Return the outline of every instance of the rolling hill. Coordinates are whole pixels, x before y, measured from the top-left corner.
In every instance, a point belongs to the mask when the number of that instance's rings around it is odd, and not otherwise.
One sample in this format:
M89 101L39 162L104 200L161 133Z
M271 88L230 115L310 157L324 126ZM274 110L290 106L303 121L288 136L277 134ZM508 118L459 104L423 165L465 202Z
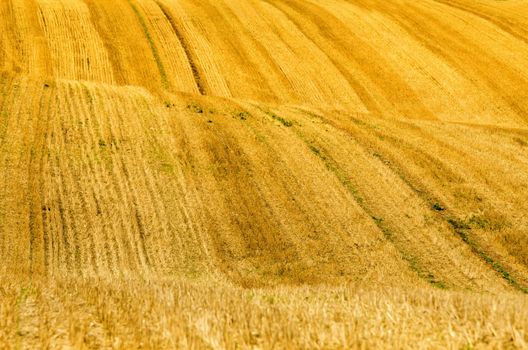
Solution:
M528 3L522 0L356 0L4 0L0 2L0 300L0 348L231 348L528 348L528 42Z

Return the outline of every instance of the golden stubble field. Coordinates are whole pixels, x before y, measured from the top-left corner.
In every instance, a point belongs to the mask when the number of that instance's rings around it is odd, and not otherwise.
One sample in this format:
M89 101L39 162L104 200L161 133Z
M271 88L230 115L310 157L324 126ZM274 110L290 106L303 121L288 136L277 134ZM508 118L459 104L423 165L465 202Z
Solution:
M528 349L528 86L528 4L521 0L408 0L2 0L0 12L0 348L15 349L192 349L383 348Z

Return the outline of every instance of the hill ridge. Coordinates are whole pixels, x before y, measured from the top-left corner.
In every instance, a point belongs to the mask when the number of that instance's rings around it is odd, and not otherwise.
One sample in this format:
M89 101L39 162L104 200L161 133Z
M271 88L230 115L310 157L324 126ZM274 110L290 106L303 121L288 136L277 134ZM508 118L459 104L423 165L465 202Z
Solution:
M219 348L526 348L528 343L528 216L528 124L528 57L525 1L409 0L330 0L322 2L311 0L0 0L0 257L0 348Z

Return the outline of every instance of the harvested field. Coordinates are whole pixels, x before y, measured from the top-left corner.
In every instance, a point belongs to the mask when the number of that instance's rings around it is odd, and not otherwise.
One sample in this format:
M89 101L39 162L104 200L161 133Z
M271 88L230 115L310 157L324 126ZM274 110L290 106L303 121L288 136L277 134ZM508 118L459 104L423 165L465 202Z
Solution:
M418 348L478 349L483 348L528 348L528 16L528 3L520 0L426 0L422 1L342 0L5 0L0 3L0 303L0 349L125 349Z

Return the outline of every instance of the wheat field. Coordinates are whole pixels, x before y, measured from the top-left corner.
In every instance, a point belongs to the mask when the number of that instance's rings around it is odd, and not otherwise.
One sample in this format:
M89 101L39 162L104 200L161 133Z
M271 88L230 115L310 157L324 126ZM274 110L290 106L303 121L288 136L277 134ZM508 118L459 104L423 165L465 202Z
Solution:
M518 0L0 0L0 349L528 349L528 2Z

